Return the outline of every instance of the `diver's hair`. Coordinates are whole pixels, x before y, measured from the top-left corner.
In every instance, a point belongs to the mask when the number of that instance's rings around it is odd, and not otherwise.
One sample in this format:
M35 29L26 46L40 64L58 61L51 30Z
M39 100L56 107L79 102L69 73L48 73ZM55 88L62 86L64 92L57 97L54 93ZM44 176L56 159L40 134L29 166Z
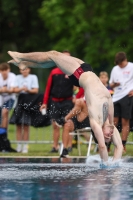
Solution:
M106 71L102 71L99 73L99 77L103 76L104 75L108 77L108 73Z
M1 63L0 66L0 71L5 71L9 69L10 69L10 65L7 63Z

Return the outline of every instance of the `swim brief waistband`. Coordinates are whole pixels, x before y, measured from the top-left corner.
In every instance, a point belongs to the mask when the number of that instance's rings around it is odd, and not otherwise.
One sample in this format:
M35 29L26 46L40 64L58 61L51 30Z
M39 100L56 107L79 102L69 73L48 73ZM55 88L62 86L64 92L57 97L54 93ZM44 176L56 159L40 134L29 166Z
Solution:
M88 64L87 63L83 63L82 65L81 63L81 66L75 70L75 72L71 75L69 77L73 84L74 85L80 87L79 83L79 79L82 73L89 71L93 71L92 67Z

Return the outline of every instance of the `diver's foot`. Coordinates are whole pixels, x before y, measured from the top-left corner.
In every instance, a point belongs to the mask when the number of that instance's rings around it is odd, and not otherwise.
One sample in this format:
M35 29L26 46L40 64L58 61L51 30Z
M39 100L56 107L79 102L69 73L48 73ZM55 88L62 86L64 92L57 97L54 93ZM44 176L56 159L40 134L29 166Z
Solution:
M27 67L26 63L28 62L24 61L23 61L19 63L18 63L14 60L13 59L7 62L10 64L13 64L18 67L19 67L20 70L25 70Z
M13 60L10 60L6 63L13 64L16 66L18 66L18 64L15 60L11 59Z
M21 61L20 55L22 55L20 53L13 51L8 51L7 53L16 61L14 62L20 63Z

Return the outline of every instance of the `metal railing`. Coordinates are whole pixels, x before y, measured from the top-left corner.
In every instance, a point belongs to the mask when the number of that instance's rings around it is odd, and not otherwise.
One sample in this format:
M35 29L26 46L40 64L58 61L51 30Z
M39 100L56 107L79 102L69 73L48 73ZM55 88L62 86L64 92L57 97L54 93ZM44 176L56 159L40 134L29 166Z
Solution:
M29 134L30 136L28 141L17 141L16 138L16 130L15 125L10 125L9 128L9 133L10 135L10 130L12 126L12 134L15 136L9 138L11 138L10 140L11 144L18 144L16 143L24 144L22 143L29 144L53 144L53 129L51 124L49 127L37 128L30 127L30 132ZM91 129L92 128L88 127L85 129L80 129L75 132L70 133L70 134L75 135L77 135L78 139L77 144L78 155L81 156L81 145L84 144L88 144L88 148L86 154L88 156L90 155L90 151L92 143L94 145L95 143L95 147L93 151L96 153L98 145L93 141L93 138L91 134ZM130 132L128 139L127 144L132 145L133 145L133 132ZM84 139L81 138L82 133L83 133L86 132L90 135L90 140L88 141ZM58 143L59 143L60 147L60 153L59 151L60 155L63 147L63 146L61 138ZM60 133L62 133L62 130L60 130ZM61 134L60 134L61 136L63 135Z

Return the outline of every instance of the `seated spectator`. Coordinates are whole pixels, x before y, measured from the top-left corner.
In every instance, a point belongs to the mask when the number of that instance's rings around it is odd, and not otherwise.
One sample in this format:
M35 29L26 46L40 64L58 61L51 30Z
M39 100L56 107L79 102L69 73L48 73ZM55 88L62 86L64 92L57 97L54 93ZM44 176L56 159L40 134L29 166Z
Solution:
M19 94L22 93L30 94L34 94L38 93L39 86L38 81L38 79L36 75L30 74L30 68L26 68L25 70L20 70L21 75L17 75L15 86L14 92ZM16 127L16 137L17 141L24 141L23 146L22 144L18 142L17 147L17 152L27 153L28 151L28 147L27 142L29 139L29 130L30 120L29 118L27 124L17 124ZM23 114L24 116L24 113Z
M13 94L14 84L16 77L16 76L14 73L10 72L10 68L9 64L5 63L1 63L0 66L0 112L1 110L0 117L0 151L16 152L15 151L15 150L11 148L9 140L7 138L8 119L9 110L12 108L15 100L15 94Z
M75 105L73 109L64 117L66 118L62 118L58 120L56 120L56 124L60 126L60 125L64 125L63 134L62 139L63 137L63 151L61 155L61 157L68 157L68 152L67 148L68 144L68 139L70 134L68 133L75 131L77 129L85 128L86 127L90 127L88 115L88 112L84 99L82 98L75 100ZM85 136L86 138L89 142L89 136L88 138L86 134Z

